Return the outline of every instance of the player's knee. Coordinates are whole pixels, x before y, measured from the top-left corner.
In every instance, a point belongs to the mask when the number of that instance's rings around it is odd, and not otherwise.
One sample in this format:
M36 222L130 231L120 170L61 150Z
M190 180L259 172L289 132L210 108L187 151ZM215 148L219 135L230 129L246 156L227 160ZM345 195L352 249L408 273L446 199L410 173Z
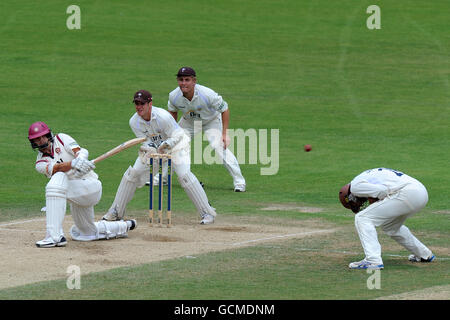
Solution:
M189 171L183 174L179 174L178 176L178 180L181 186L184 188L190 185L196 181L197 179L193 173Z
M384 233L392 238L396 238L397 237L401 234L401 230L400 229L406 230L410 231L409 230L406 226L402 226L398 227L399 226L394 227L390 226L392 227L382 227L382 229Z
M52 196L55 197L61 197L66 198L67 192L68 183L68 179L66 174L62 172L56 172L52 177L46 186L46 197Z
M207 138L209 142L209 143L213 149L222 148L223 148L222 133L222 132L216 129L209 129L206 133Z
M366 216L362 214L358 213L355 217L355 225L357 228L366 225L373 225L373 223L371 219Z
M139 170L140 168L131 167L131 165L126 171L124 174L124 177L130 182L137 182L144 171L143 170Z
M383 229L384 233L390 237L395 237L398 231L399 230L395 230Z

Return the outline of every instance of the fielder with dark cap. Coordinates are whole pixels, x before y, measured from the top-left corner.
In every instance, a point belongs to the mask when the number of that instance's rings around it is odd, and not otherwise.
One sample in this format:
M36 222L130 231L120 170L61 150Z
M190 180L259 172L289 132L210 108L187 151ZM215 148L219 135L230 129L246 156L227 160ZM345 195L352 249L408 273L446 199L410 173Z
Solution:
M386 168L374 168L366 171L355 177L352 181L341 188L339 192L339 200L344 207L351 210L355 213L355 224L365 255L363 260L349 264L350 269L383 269L384 265L381 256L381 246L377 237L376 227L380 227L389 236L412 253L409 257L410 262L432 262L435 258L432 251L417 239L404 224L405 220L424 208L428 201L428 192L421 182L399 171Z
M216 216L216 212L214 208L210 206L207 196L199 181L190 169L190 139L169 113L165 110L152 105L152 97L151 93L145 90L139 90L134 95L133 101L136 111L129 121L129 124L136 137L146 137L147 139L142 145L140 149L139 155L134 164L126 170L119 185L114 201L107 213L103 217L104 220L121 220L124 216L126 207L133 197L137 188L143 187L149 175L149 168L148 157L154 153L171 154L173 163L173 167L179 182L194 205L201 217L200 224L210 224L214 222Z
M202 131L204 132L211 146L222 161L225 167L233 178L234 188L234 192L244 192L246 189L246 183L237 160L233 153L227 148L229 144L229 139L227 133L230 117L230 112L227 104L220 95L211 89L201 85L197 84L196 72L190 67L181 67L177 74L178 87L169 93L168 110L176 121L178 120L178 111L182 112L183 116L178 124L192 137L197 133L195 123L200 121Z

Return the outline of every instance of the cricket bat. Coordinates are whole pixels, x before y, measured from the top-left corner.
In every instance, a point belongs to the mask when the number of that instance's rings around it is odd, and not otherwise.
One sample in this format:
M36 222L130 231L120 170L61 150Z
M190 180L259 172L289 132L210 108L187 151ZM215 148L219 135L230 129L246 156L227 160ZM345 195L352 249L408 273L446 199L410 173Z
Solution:
M91 160L95 163L97 163L106 159L118 153L131 147L135 145L143 142L147 140L147 138L146 137L142 137L140 138L135 138L122 143L118 146L101 155L93 160Z

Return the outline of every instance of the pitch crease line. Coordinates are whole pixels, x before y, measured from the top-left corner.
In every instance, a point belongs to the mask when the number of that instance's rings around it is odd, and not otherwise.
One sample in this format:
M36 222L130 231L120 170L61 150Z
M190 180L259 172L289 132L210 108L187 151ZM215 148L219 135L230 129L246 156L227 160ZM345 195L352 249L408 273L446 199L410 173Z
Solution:
M19 224L33 222L44 221L47 219L45 218L40 218L38 219L34 219L21 221L13 222L8 223L0 224L0 228L1 227L12 225L16 225Z
M21 232L29 232L31 233L36 232L44 232L41 230L31 230L21 229L17 229L1 228L0 226L0 230L2 231L6 231Z
M292 234L281 235L263 238L250 240L240 242L232 243L233 246L236 246L251 243L265 241L269 240L285 238L299 236L311 235L313 234L329 232L333 231L333 229L328 229L330 230L320 230L316 231L304 232Z

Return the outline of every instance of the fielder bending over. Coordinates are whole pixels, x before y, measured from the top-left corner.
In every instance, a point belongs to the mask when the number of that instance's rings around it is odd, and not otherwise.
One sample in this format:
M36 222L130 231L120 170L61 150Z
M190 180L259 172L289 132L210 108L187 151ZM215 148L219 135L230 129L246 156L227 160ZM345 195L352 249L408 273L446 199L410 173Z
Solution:
M37 247L61 247L67 244L62 225L65 215L68 201L75 224L70 228L70 233L73 240L88 241L118 237L126 237L129 230L133 230L136 226L136 220L110 222L104 221L94 222L94 206L100 201L102 189L98 176L93 170L95 166L93 162L88 160L88 150L81 148L75 140L67 134L61 133L54 136L48 126L43 122L35 122L29 127L28 138L33 149L39 149L35 166L37 171L51 179L45 187L46 205L46 236L43 240L35 242Z
M384 265L381 256L381 246L377 237L376 227L380 227L389 236L413 254L408 257L410 262L431 262L436 258L430 250L416 238L404 224L405 220L424 208L428 201L428 192L421 182L399 171L385 168L374 168L366 171L358 175L348 184L342 187L339 193L339 199L344 207L352 210L355 214L355 224L365 255L363 260L349 264L350 269L383 269ZM365 209L360 210L366 204L370 204Z
M154 153L171 154L174 170L178 177L179 182L195 206L201 217L201 224L208 224L213 223L216 215L215 209L209 205L207 195L196 177L190 170L190 139L167 111L158 107L152 106L152 97L151 93L145 90L141 90L135 93L133 101L135 105L136 112L130 119L129 124L136 137L147 137L147 141L143 143L140 149L140 153L133 166L128 168L123 176L115 196L115 200L103 219L108 220L123 219L126 207L133 197L136 189L144 186L149 176L149 166L148 161L149 155Z

